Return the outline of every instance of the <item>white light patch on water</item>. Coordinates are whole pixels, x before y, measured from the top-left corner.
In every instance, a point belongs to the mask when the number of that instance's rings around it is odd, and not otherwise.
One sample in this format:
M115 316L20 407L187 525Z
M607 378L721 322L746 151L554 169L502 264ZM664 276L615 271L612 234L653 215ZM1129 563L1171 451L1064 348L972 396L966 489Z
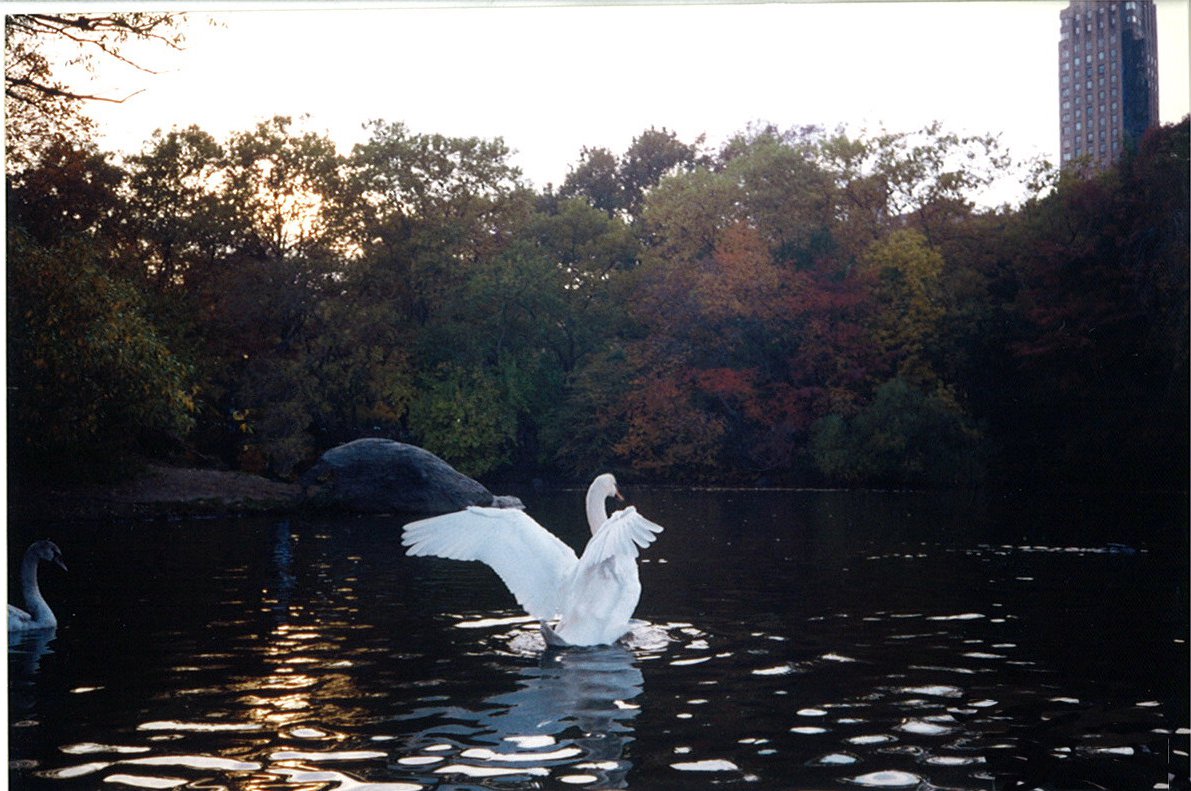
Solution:
M345 791L349 789L366 789L370 791L420 791L425 787L421 784L398 782L361 783L345 774L331 771L319 771L297 770L285 768L270 768L269 773L283 776L290 784L305 785L318 784L324 786L329 783L336 784L332 787Z
M866 774L851 778L851 782L858 785L869 787L894 788L900 788L916 786L922 782L922 778L911 773L893 770L885 770Z
M796 726L789 729L789 732L804 735L813 735L826 733L827 729L822 727L812 726Z
M979 672L991 672L986 669L979 670L971 668L959 667L935 666L910 665L908 669L934 672L946 672L967 675L975 675Z
M775 676L792 674L795 669L790 663L771 667L751 670L751 674L759 676Z
M616 761L602 761L586 762L577 764L572 768L583 770L598 770L608 771L617 769L621 765Z
M975 708L988 708L997 705L998 701L990 699L982 699L982 700L970 702L968 705Z
M281 750L271 754L270 759L275 761L292 760L304 760L313 762L373 760L388 757L385 752L359 750L355 751L295 751Z
M949 615L930 616L926 619L933 621L954 621L973 620L985 618L985 615L978 613L963 613L959 614Z
M1158 707L1161 705L1159 701L1143 701L1135 703L1136 708L1137 707L1147 708Z
M1104 754L1126 756L1132 756L1135 752L1133 747L1126 746L1122 747L1110 747L1096 748L1091 751L1097 754Z
M102 690L106 687L100 686L80 686L70 690L70 694L84 694Z
M309 727L299 727L289 731L289 736L293 738L304 739L323 739L329 736L327 732L317 729Z
M909 719L896 726L896 730L917 735L934 736L943 735L953 732L952 728L923 720Z
M59 748L63 753L78 755L86 754L103 753L132 754L149 752L151 748L143 746L129 746L101 744L92 742L83 742L64 746Z
M931 756L926 759L927 764L939 766L963 766L979 764L983 764L986 760L981 756L937 756Z
M859 745L866 745L888 743L896 741L896 737L888 734L870 734L852 737L845 739L849 743Z
M1081 702L1078 698L1070 697L1053 697L1049 699L1049 702L1061 703L1070 704L1078 704Z
M798 716L811 717L821 717L827 715L827 710L816 708L804 708L797 711Z
M739 768L733 762L722 759L707 759L703 760L690 762L682 762L671 764L671 767L679 771L698 772L718 772L739 771Z
M435 770L436 774L461 774L469 777L484 778L519 775L528 775L540 777L549 776L549 770L543 767L511 767L477 766L462 764L452 764Z
M565 747L549 752L521 753L501 753L485 748L471 748L461 752L461 757L479 760L510 763L564 760L582 754L582 750L575 747Z
M90 762L84 764L41 772L40 775L51 779L68 779L90 775L107 768L112 765L110 762Z
M710 660L711 657L697 657L695 658L675 660L669 663L672 666L685 666L699 664Z
M441 756L407 756L398 759L397 763L409 766L424 766L441 762L445 759Z
M524 749L538 749L556 744L555 737L548 735L534 735L517 735L505 737L504 741L510 742Z
M208 769L223 771L255 771L262 768L260 763L241 761L209 756L187 755L167 755L133 759L127 759L121 762L126 765L155 766L176 766L204 770Z
M556 778L562 783L575 785L592 783L597 782L599 778L595 775L577 774L572 775L563 775Z
M859 661L848 656L835 653L828 653L821 656L821 659L828 661L843 663L851 663Z
M962 655L968 658L978 659L995 660L1008 658L1004 655L984 652L967 652Z
M518 617L494 618L485 618L463 621L458 622L454 624L455 628L468 629L479 629L524 624L538 621L534 618L529 616L516 616Z
M140 724L136 730L147 731L216 732L259 731L261 726L251 723L194 722L174 721L154 721Z
M856 756L844 753L832 753L820 757L814 761L815 765L836 766L850 765L855 763L859 760Z
M962 690L958 687L946 685L923 685L925 686L907 687L901 688L899 691L904 694L914 694L931 696L952 698L962 696Z
M625 710L633 710L640 709L640 705L631 703L621 700L614 700L613 703L618 709Z
M143 776L124 774L113 774L104 778L105 783L121 784L140 788L157 789L176 788L187 784L188 780L180 778Z

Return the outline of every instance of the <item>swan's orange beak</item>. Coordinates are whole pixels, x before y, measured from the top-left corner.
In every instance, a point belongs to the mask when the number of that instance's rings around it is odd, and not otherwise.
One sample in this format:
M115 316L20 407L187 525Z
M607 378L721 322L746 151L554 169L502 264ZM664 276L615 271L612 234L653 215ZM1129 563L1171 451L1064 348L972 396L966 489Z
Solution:
M67 567L61 557L56 557L53 562L58 566L64 571L68 571Z
M614 493L614 497L618 500L624 502L625 498L619 487L617 487Z

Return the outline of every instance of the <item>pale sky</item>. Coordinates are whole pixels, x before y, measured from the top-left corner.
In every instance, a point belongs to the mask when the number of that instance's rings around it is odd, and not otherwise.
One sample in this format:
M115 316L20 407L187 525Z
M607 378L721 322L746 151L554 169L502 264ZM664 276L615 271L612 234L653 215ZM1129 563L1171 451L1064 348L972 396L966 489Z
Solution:
M110 150L137 151L157 128L197 124L220 139L275 115L308 116L298 128L329 134L345 153L366 137L360 125L372 118L403 122L414 132L503 139L514 151L513 161L535 186L561 182L584 146L604 146L619 155L648 126L667 127L688 142L704 132L713 146L753 122L773 122L783 128L802 124L910 131L938 119L950 132L995 133L1016 157L1043 156L1058 162L1058 38L1060 2L994 2L850 2L749 4L578 6L377 4L237 5L193 4L185 52L143 56L164 73L152 77L115 65L97 76L113 94L145 90L122 105L92 104L91 113L101 124L101 144ZM1158 0L1161 121L1176 122L1188 113L1188 0Z

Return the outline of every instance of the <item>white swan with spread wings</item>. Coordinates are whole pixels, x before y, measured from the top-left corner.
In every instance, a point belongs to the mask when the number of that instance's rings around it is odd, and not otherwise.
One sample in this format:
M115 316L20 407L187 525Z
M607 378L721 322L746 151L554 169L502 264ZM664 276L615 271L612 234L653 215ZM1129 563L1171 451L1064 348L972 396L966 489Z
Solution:
M478 507L414 522L404 527L403 540L408 555L480 561L493 568L527 613L541 621L543 633L551 645L584 646L612 644L626 634L641 593L637 566L638 548L650 545L663 528L641 516L633 505L608 516L605 501L611 497L623 500L613 475L605 473L595 478L586 495L586 512L592 535L581 557L522 510Z

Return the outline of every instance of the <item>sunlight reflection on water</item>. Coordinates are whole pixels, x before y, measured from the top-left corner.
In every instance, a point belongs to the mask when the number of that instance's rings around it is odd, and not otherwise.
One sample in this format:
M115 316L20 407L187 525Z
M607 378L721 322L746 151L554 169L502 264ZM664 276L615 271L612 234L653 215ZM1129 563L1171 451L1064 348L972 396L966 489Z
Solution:
M480 566L405 563L392 522L364 520L318 526L211 524L209 539L183 529L127 528L170 574L132 576L114 562L119 543L99 531L79 557L98 556L73 576L59 633L36 644L10 644L10 777L23 789L91 789L99 786L398 791L529 787L670 788L745 783L750 788L827 787L988 789L1002 786L1028 767L1072 787L1106 776L1118 787L1155 787L1186 775L1189 730L1176 676L1151 671L1187 651L1187 627L1134 590L1165 591L1161 554L1100 550L1084 542L925 541L786 525L779 552L755 519L744 532L736 521L715 521L740 503L712 498L684 517L666 513L664 497L651 509L667 527L666 563L642 564L642 621L624 646L547 652L536 623L513 608L498 581ZM131 620L112 630L101 617L114 607ZM698 541L679 541L684 519L699 526ZM1103 622L1120 625L1120 635L1095 632ZM760 509L790 521L790 508Z

